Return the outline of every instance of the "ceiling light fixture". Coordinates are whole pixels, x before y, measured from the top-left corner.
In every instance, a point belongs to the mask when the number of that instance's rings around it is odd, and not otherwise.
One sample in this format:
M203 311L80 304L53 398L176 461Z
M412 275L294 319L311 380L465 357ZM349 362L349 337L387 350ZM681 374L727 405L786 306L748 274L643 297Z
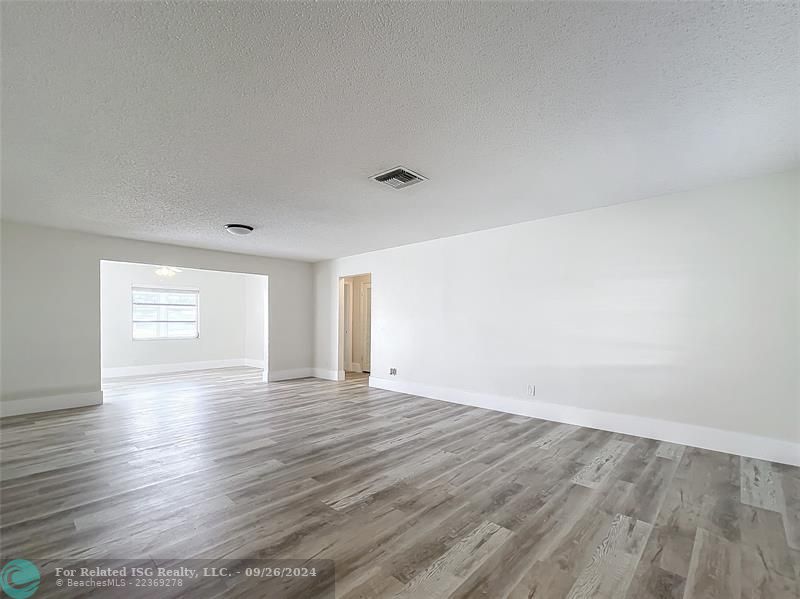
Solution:
M252 226L241 224L226 224L224 228L230 233L234 235L241 236L248 235L253 232L254 228Z
M182 270L177 268L168 266L160 266L155 270L155 274L161 277L173 277Z

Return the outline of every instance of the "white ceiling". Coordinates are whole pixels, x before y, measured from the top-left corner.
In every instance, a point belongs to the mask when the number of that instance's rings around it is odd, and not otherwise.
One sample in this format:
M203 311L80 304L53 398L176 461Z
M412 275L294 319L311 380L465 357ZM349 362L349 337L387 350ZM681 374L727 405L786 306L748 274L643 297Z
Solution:
M743 3L292 3L2 2L2 193L4 218L141 239L311 260L345 255L626 201L792 167L800 161L800 3ZM368 176L398 164L418 171L430 180L399 192L370 181ZM226 222L252 223L257 233L236 239L221 229Z

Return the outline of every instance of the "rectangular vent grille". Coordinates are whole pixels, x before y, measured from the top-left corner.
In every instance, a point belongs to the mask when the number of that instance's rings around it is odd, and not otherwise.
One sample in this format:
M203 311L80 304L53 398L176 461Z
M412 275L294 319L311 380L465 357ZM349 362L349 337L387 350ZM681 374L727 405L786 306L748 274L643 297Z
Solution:
M401 189L426 180L425 177L411 171L402 167L397 167L390 170L371 177L375 181L386 184L395 189Z

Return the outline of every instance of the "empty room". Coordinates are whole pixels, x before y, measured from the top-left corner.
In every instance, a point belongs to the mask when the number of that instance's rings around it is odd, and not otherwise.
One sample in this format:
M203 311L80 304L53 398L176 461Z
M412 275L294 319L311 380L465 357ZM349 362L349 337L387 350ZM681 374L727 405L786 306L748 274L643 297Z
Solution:
M800 599L800 2L273 2L6 0L0 4L0 595L14 599L98 597L178 598Z

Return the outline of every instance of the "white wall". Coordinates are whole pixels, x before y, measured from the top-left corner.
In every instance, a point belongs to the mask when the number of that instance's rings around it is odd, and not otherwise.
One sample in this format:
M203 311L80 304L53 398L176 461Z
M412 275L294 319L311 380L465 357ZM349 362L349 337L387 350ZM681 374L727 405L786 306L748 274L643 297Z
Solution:
M337 364L338 277L365 272L372 272L372 384L434 397L730 451L767 454L779 460L800 461L800 381L798 377L800 301L800 252L800 177L796 174L772 176L323 262L315 265L315 365L318 376L334 377ZM528 395L528 384L537 385L535 398ZM390 366L398 369L397 377L388 376Z
M2 365L0 385L2 400L0 407L5 414L60 408L100 401L100 259L269 275L269 369L273 377L304 376L311 372L313 334L312 325L312 266L307 263L121 239L13 223L3 221L2 226L2 258L0 282L2 286Z
M267 280L264 276L191 269L183 269L168 280L155 274L157 266L103 261L101 267L101 358L103 376L140 374L165 370L171 365L182 370L217 366L244 365L246 358L249 365L264 368L263 348L265 340L264 319L266 296L261 289ZM131 290L133 286L188 288L199 290L199 335L198 339L145 340L133 341L132 336L132 317Z
M268 296L268 278L255 276L245 276L245 313L244 317L245 323L244 356L246 361L251 365L267 364L265 333L268 329L268 315L265 309Z

